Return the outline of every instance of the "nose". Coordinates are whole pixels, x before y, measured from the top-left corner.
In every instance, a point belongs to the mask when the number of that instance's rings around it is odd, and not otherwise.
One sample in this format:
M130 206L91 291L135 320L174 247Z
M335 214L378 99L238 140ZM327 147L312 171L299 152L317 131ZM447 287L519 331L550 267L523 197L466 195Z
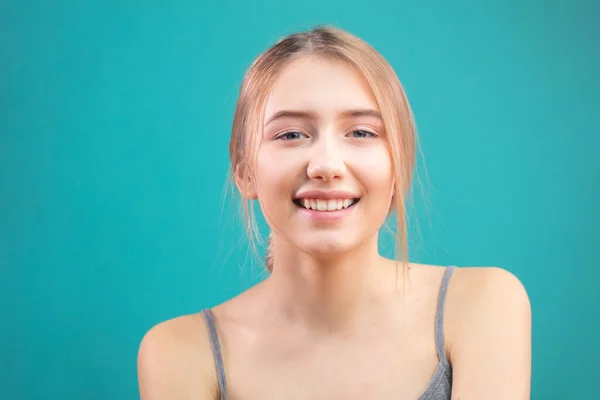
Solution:
M312 150L309 163L307 167L307 174L310 179L317 179L325 182L329 182L337 178L343 177L346 173L346 166L341 149L336 146L336 144L323 138L316 143L315 144Z

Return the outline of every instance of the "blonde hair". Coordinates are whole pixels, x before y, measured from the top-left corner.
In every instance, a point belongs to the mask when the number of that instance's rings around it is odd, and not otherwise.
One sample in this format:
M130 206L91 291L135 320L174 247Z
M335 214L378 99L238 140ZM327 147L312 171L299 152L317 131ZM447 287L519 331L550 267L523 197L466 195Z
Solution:
M296 58L306 55L316 55L344 63L351 66L361 73L368 83L376 100L382 117L393 167L394 191L390 214L395 210L397 226L395 246L396 252L396 260L401 262L405 274L408 268L407 222L405 197L411 181L416 157L416 135L413 115L403 88L393 69L383 56L363 40L341 29L330 26L318 26L309 31L290 34L282 38L258 57L250 66L243 79L234 116L230 144L230 158L232 173L241 181L251 185L255 183L254 167L263 127L264 110L267 97L278 75L286 65ZM243 204L246 226L252 246L256 251L256 239L260 242L260 237L254 216L253 201L246 199ZM270 233L266 261L267 271L272 271L273 265L271 248L272 244Z

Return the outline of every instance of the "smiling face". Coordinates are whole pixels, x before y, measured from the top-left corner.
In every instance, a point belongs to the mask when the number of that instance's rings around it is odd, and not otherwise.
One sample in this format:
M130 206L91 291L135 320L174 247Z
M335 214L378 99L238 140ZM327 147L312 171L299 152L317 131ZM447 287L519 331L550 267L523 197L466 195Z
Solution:
M314 56L302 56L286 66L276 80L265 105L264 130L256 160L255 171L255 191L263 213L272 230L294 247L314 255L329 255L347 252L373 239L376 243L378 231L389 212L393 187L393 176L391 160L386 144L384 128L376 102L366 81L356 70L346 64Z

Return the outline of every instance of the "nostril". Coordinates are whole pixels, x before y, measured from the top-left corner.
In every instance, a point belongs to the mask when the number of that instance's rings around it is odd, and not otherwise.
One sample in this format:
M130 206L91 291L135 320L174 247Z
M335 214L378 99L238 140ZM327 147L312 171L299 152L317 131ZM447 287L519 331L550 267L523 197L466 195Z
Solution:
M312 163L308 166L307 171L307 175L312 179L320 179L327 182L345 175L346 171L345 166L342 162L338 162L330 160L325 162Z

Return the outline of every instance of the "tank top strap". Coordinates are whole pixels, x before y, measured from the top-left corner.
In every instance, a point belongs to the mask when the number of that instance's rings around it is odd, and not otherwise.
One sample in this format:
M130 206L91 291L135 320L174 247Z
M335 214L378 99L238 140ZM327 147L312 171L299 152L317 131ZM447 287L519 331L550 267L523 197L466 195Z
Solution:
M435 337L436 349L440 362L447 365L448 361L446 357L443 332L444 314L444 308L448 286L453 273L456 266L448 266L444 272L438 297L435 324Z
M226 400L226 383L224 365L216 327L214 320L214 315L210 309L205 309L201 312L203 316L209 333L209 337L216 370L219 388L221 396L220 397L221 400Z

